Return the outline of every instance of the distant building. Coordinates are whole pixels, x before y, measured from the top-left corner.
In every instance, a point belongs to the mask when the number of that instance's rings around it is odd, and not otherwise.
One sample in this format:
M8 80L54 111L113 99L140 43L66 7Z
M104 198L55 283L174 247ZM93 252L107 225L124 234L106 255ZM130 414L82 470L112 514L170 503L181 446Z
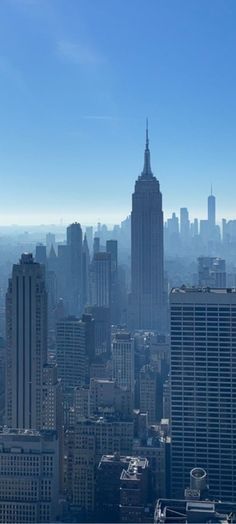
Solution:
M186 208L181 208L180 211L180 233L181 239L184 245L188 244L190 237L190 225L188 209Z
M199 286L205 287L222 288L226 288L226 267L225 260L220 258L214 257L198 257L198 272Z
M67 227L67 245L68 267L68 295L69 313L72 315L80 315L82 311L83 301L82 271L82 254L83 250L82 243L82 231L80 223L74 223Z
M146 130L146 144L144 156L144 167L142 172L135 184L135 190L132 197L131 230L131 291L129 309L129 326L131 330L140 329L151 329L163 331L165 327L164 280L163 257L163 226L162 195L160 191L159 182L154 176L151 169L148 130Z

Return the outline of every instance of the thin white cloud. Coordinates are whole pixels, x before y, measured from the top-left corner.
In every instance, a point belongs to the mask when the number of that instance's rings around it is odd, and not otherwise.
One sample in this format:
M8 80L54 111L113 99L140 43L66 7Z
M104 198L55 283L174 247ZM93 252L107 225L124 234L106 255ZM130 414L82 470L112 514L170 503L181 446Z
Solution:
M76 43L66 40L60 40L57 44L57 49L60 56L65 59L75 64L80 65L99 65L104 62L104 58L94 49L87 45Z

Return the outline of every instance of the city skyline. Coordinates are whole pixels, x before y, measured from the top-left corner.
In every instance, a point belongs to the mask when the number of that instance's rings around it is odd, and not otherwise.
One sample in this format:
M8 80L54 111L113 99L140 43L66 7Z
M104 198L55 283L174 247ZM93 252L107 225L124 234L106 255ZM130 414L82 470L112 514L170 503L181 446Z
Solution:
M235 43L234 23L236 6L233 1L188 2L184 0L174 4L170 0L157 2L151 0L148 6L141 0L138 9L134 0L125 6L118 2L101 1L98 6L88 2L71 0L69 8L63 0L58 2L33 0L4 0L1 4L0 71L1 79L0 170L3 180L0 224L37 224L58 222L62 218L67 224L78 218L82 223L110 222L116 223L125 218L130 211L130 198L134 182L141 170L145 120L147 114L150 120L150 137L154 173L160 181L164 198L163 205L166 217L181 207L188 206L192 217L205 217L205 203L212 182L214 192L218 199L219 215L228 218L234 216L236 107L235 102Z

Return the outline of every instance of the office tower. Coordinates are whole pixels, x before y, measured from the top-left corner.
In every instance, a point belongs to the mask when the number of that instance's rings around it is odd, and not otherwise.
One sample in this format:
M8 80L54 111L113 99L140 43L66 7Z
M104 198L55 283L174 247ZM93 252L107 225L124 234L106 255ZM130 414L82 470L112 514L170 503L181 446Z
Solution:
M94 294L93 301L92 305L99 307L105 307L109 308L111 304L111 257L110 253L103 252L99 252L94 255L93 263L94 273Z
M198 257L198 282L199 286L208 287L218 288L222 288L226 287L226 271L225 260L220 258L214 257Z
M188 209L186 208L181 208L180 211L180 232L181 238L184 244L187 244L189 240L190 226L189 216Z
M110 353L111 349L111 329L110 312L110 308L104 307L90 306L86 308L86 312L91 315L94 320L95 338L95 354L98 355L105 353Z
M106 252L110 254L111 258L111 315L111 324L118 324L120 320L120 310L118 282L118 244L117 240L108 240L106 243Z
M36 245L35 257L35 261L38 263L42 264L46 266L47 259L46 246L40 243Z
M57 366L58 364L58 377L61 379L64 392L72 397L73 389L77 386L85 384L86 376L86 340L84 327L82 322L78 318L71 316L61 320L57 323L56 336Z
M141 368L140 373L139 379L140 395L140 408L141 412L146 412L148 415L148 424L152 425L157 423L157 373L154 369L150 364L146 364Z
M82 299L83 307L89 304L89 273L90 257L88 244L86 235L84 235L83 245L82 252Z
M132 392L134 391L134 341L131 337L130 333L126 333L120 332L115 335L112 342L112 373L113 379L115 379L120 387L124 387L128 389Z
M216 223L216 201L215 197L212 193L212 187L211 189L211 195L208 196L208 223L210 228L212 229L215 227Z
M236 381L236 291L229 289L200 289L183 287L173 289L170 295L171 317L171 394L172 484L172 496L176 497L183 496L183 491L188 482L189 471L194 467L202 467L207 470L212 497L223 500L234 500L236 495L235 465L236 461L236 409L235 405Z
M142 172L135 184L135 190L132 196L131 231L131 290L129 314L129 324L132 329L163 329L164 287L163 252L163 226L162 195L160 191L159 183L151 171L148 129L146 131L146 144L144 156L144 167Z
M34 261L32 254L22 254L19 264L13 264L12 277L9 281L8 290L6 296L6 340L7 344L6 353L7 380L6 389L6 424L12 428L40 429L42 425L42 381L43 367L47 360L47 297L45 285L44 267Z
M72 223L67 229L68 262L68 287L69 285L68 294L69 312L73 315L80 315L82 311L82 245L82 231L80 223Z
M146 521L148 508L147 507L149 499L149 477L150 473L149 464L147 458L132 457L129 464L128 469L124 469L121 474L120 481L120 522L132 522L134 523Z
M0 430L0 523L34 523L57 522L59 515L59 498L58 443L56 431L41 431L22 429L9 429L5 428Z

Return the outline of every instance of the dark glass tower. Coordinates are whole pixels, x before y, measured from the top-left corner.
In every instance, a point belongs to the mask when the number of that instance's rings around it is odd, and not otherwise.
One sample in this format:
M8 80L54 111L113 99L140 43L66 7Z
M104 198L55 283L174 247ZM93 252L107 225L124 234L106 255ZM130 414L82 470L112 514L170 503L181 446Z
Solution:
M146 133L146 144L144 156L144 167L142 172L135 184L135 190L132 196L131 231L131 286L130 309L129 321L131 329L154 329L163 330L164 308L164 286L163 253L163 226L162 195L160 191L159 182L154 176L151 169L148 130L147 126Z

